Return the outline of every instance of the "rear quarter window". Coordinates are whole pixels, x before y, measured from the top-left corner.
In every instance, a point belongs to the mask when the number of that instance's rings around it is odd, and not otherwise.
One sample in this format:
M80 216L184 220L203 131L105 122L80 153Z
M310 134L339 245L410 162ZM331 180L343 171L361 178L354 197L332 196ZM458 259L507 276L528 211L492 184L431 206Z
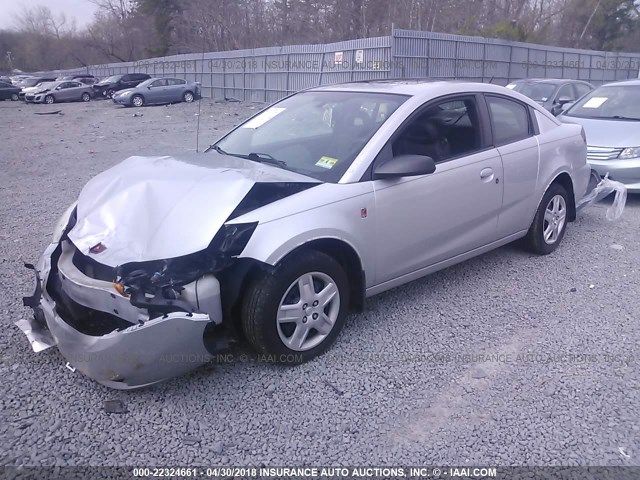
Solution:
M487 99L491 120L494 140L495 145L502 145L515 142L528 137L532 135L531 121L529 115L529 108L523 104L516 101L501 97L488 96Z

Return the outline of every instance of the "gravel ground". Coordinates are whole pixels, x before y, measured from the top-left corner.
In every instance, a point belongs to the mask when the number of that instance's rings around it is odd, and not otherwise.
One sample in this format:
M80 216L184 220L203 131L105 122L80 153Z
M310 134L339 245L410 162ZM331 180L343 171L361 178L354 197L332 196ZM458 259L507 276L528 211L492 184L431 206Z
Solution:
M308 364L290 369L259 362L243 344L232 349L233 361L220 360L183 377L132 393L111 390L67 369L56 348L35 355L13 322L30 314L21 304L21 296L31 293L32 280L22 261L34 261L44 249L58 215L73 201L88 178L131 155L194 151L197 104L126 109L104 102L42 106L0 102L0 128L0 310L3 327L0 331L0 462L4 465L291 465L295 464L568 465L640 465L639 318L640 198L631 197L621 221L606 222L604 205L593 206L571 225L559 251L547 257L532 256L511 245L370 299L364 313L350 316L341 337L328 353ZM202 101L201 144L208 143L261 106ZM102 406L105 400L122 400L129 412L109 415ZM64 115L40 116L34 112L61 110Z

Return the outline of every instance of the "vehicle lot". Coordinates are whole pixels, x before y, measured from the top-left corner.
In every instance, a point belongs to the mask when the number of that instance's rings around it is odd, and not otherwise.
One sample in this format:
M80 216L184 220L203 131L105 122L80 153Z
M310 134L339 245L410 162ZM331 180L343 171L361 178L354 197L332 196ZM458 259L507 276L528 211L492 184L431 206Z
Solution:
M338 341L328 353L307 365L289 368L267 364L242 345L233 346L229 355L189 375L135 392L115 392L67 369L55 348L36 355L13 322L31 313L21 305L21 296L31 293L32 276L21 263L34 261L42 251L59 215L73 201L88 178L131 155L174 153L195 149L198 103L136 109L116 108L109 102L39 106L0 102L0 216L0 311L3 324L0 333L2 392L0 396L0 460L2 464L115 465L403 464L460 465L637 464L640 453L638 345L640 312L637 233L640 220L640 197L632 197L620 222L606 222L603 203L586 211L570 227L557 253L536 258L512 245L368 300L365 313L350 316ZM250 104L202 102L200 148L261 107ZM104 413L104 400L122 399L129 412L120 415ZM64 115L34 115L60 109Z

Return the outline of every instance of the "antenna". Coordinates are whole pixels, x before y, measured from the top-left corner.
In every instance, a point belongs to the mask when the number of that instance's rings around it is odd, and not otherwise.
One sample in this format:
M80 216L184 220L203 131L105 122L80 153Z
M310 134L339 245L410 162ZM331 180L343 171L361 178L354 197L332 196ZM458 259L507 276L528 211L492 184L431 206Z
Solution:
M198 34L202 39L202 45L201 72L200 93L198 101L197 125L196 140L196 153L199 152L199 128L200 122L201 104L203 93L203 82L204 72L205 40L204 29L201 25L198 29Z

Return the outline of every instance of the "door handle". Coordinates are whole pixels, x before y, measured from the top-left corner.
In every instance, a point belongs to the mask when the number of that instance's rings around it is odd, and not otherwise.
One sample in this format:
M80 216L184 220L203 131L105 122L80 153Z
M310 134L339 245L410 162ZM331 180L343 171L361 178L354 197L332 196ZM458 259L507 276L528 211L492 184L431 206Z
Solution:
M480 173L480 177L483 182L487 182L492 181L494 177L494 173L492 168L487 167L483 169Z

